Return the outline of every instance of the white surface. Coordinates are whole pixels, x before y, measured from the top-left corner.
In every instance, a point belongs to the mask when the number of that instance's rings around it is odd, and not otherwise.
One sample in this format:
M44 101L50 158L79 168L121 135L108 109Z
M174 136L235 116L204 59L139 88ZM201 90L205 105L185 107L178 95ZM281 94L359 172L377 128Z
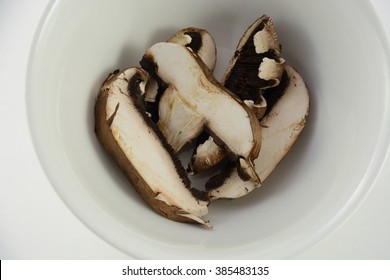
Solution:
M0 258L100 258L104 259L128 257L103 241L82 224L63 203L47 179L35 155L28 130L25 102L25 84L26 64L34 31L46 1L24 1L0 2L0 23L1 53L6 54L2 59L0 76L2 87L6 87L1 96L1 121L2 135L1 163L0 228ZM390 258L390 252L390 226L388 222L390 210L387 201L390 196L389 186L390 178L388 171L390 167L389 158L382 168L383 172L377 179L374 186L363 203L343 225L320 243L299 255L295 258ZM383 16L389 9L389 4L384 1L373 1L378 5Z

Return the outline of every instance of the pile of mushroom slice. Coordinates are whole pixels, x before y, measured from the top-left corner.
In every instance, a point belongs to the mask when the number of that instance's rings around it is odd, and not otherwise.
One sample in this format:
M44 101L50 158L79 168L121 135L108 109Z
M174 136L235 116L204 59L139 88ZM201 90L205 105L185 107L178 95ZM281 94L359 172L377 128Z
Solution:
M95 104L95 131L100 142L147 204L158 213L174 221L200 224L210 227L210 223L205 218L208 212L208 205L215 200L239 198L258 188L271 173L293 145L304 127L309 108L309 96L304 81L297 71L282 58L281 50L272 21L268 16L262 16L247 29L239 42L221 83L213 76L217 49L214 39L205 29L189 28L180 30L165 42L160 42L150 47L143 56L139 66L111 73L102 85ZM209 179L203 189L193 187L189 176L216 166L220 166L220 172ZM186 170L178 156L182 148L189 142L193 143L194 151Z

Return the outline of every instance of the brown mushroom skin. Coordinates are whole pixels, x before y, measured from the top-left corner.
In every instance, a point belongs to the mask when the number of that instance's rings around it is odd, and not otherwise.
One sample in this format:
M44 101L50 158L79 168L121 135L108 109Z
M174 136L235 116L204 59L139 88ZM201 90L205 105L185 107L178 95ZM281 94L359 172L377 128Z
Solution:
M108 90L111 84L121 73L117 72L110 74L103 84L96 100L94 113L95 119L95 132L99 141L105 150L111 157L142 198L154 211L167 218L178 222L193 223L202 223L202 222L188 217L186 212L174 205L170 205L163 201L155 198L159 195L151 189L145 180L125 154L115 138L112 131L111 126L116 114L116 110L111 116L107 116L107 105L110 92ZM145 71L140 68L137 68L137 74L132 81L129 81L129 88L136 85L140 80L145 81L150 77ZM155 134L160 134L154 124L150 119L148 122L148 117L145 112L144 118ZM142 115L142 109L138 112ZM131 97L128 102L132 102ZM164 141L162 137L160 141ZM181 175L184 175L184 170ZM165 142L164 145L168 146Z

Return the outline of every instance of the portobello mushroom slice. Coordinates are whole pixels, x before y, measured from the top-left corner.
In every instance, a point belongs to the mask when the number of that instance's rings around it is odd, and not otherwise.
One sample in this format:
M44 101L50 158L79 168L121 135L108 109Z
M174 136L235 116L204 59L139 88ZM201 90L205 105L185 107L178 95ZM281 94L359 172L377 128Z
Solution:
M163 86L164 90L159 97L158 102L156 102L154 106L158 106L159 124L159 129L164 132L165 135L168 136L167 141L174 147L174 151L178 152L181 147L176 141L184 135L176 135L174 131L169 131L173 127L178 128L182 127L182 133L187 133L186 137L190 139L195 137L199 134L202 127L199 123L200 119L189 110L186 107L178 96L175 88ZM173 43L187 47L193 54L203 61L208 68L212 71L214 70L216 62L216 46L213 38L206 30L194 27L190 27L181 30L175 33L167 42ZM172 123L168 126L164 120L170 120Z
M215 69L217 50L214 39L212 37L206 30L198 28L190 27L181 30L174 34L168 41L169 42L185 46L192 51L194 55L200 58L211 72ZM189 133L188 138L194 138L195 135L199 134L199 130L197 129L197 125L199 118L194 118L194 114L186 109L180 98L178 98L174 91L167 89L159 100L158 105L159 108L158 113L161 119L171 120L173 122L171 127L183 127L182 133ZM173 147L177 147L176 140L180 135L175 135L173 131L168 131L170 127L164 127L164 124L160 123L160 128L162 131L166 131L165 135L169 135L172 137L168 141ZM208 156L208 159L204 160L205 163L213 165L212 156ZM216 151L222 150L215 143L214 141L211 141ZM209 135L205 132L202 132L203 135ZM197 139L198 143L201 139ZM226 153L223 148L224 152L224 156ZM203 146L204 149L207 146Z
M252 100L256 104L261 101L261 90L277 86L280 82L284 71L285 61L280 55L281 49L272 20L268 16L264 15L257 20L247 29L237 45L235 53L231 60L223 78L222 83L233 92L237 93L242 100Z
M212 136L204 130L199 136L196 141L194 149L189 163L188 164L187 171L189 175L194 175L198 173L209 169L215 166L221 162L227 155L228 151L222 146L217 145L214 140Z
M204 62L211 72L214 70L216 64L217 50L215 42L212 36L204 29L193 27L188 27L176 32L167 42L178 44L187 47L194 55L199 57ZM158 108L166 105L164 100L171 100L171 98L166 98L162 101L161 98L165 91L165 87L159 88L158 83L152 79L149 82L149 86L146 91L144 99L145 99L147 110L151 115L152 119L157 123L159 119L159 115L164 111L166 113L170 113L170 111L176 108L180 109L180 105L162 110ZM176 104L180 104L180 100L176 100ZM186 117L190 119L190 116Z
M285 69L289 79L288 84L284 91L284 93L281 97L274 105L271 111L261 120L262 129L262 148L258 157L255 161L256 171L263 183L288 152L304 128L309 110L309 96L307 88L302 78L299 74L293 67L286 65ZM243 182L239 177L235 166L228 166L224 171L212 178L206 183L206 187L209 191L209 197L211 201L219 199L231 199L243 196L260 186L249 181Z
M150 207L163 216L174 221L200 224L209 226L208 222L202 219L208 212L208 200L204 193L192 187L189 179L183 167L171 148L155 124L144 111L142 97L150 77L147 72L140 68L130 68L120 72L115 72L108 77L102 86L95 105L95 130L97 137L104 148L111 156L135 189Z
M265 15L258 19L247 29L237 45L235 53L231 60L228 68L222 80L222 84L231 91L235 93L249 107L253 110L259 120L267 113L271 110L273 105L280 97L287 82L287 75L284 73L285 61L281 56L281 49L272 20ZM226 153L223 147L219 147L211 138L207 142L198 144L194 151L192 158L187 169L192 174L208 169L219 163L225 157Z
M168 142L176 151L196 137L205 129L222 145L226 147L229 152L237 161L239 165L240 176L244 179L260 182L252 162L259 154L261 143L261 130L260 125L254 113L240 100L232 93L223 87L214 77L203 61L184 46L172 43L158 43L147 50L139 64L157 81L167 88L170 88L170 93L177 94L177 98L181 100L182 104L197 120L198 132L193 134L185 132L182 127L174 126L174 120L168 115L166 119L160 118L158 124L167 139L175 139L174 143Z

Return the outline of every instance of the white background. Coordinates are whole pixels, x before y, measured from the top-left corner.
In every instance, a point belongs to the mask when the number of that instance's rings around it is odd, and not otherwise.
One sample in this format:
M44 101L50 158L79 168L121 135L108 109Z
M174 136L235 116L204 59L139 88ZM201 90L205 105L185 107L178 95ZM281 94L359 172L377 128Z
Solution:
M12 1L0 0L0 104L1 108L0 127L1 144L0 155L0 259L126 259L130 258L98 237L78 220L62 201L48 181L37 159L30 137L27 121L25 99L25 84L28 55L37 24L48 0L20 0ZM339 228L324 240L296 258L301 259L390 259L390 171L390 160L388 155L382 171L371 192L355 213ZM390 11L390 2L383 0L372 0L390 37L390 21L387 17Z

